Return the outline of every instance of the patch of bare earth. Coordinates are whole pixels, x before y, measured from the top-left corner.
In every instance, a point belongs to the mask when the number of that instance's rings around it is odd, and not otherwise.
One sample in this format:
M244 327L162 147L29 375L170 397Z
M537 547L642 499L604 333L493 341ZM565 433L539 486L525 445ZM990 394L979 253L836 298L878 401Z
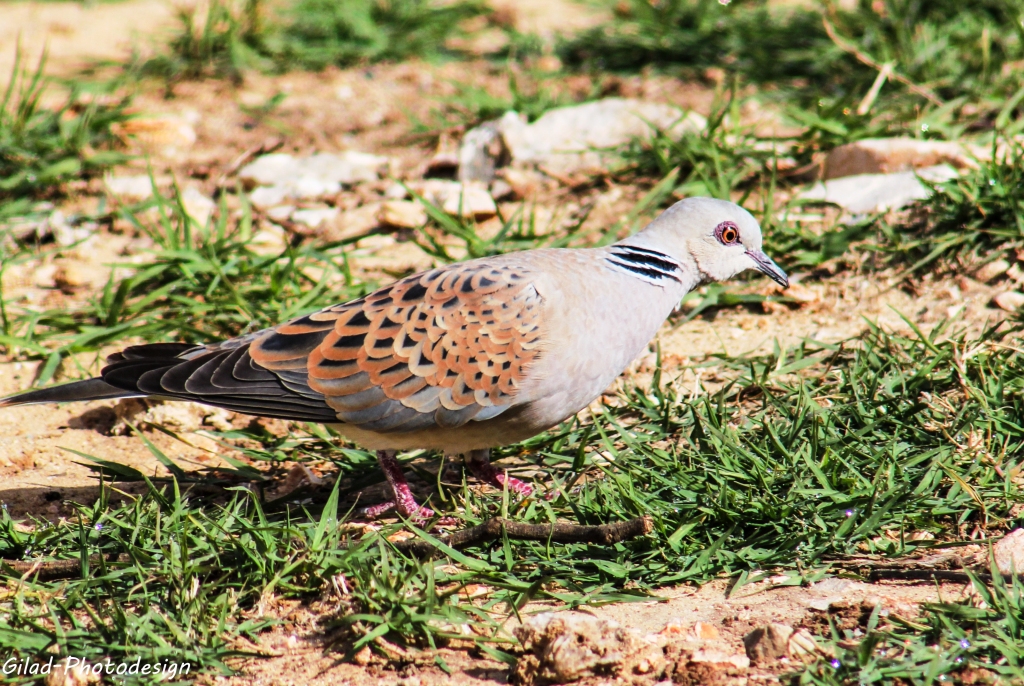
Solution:
M68 76L100 60L124 60L137 45L147 45L155 34L173 25L174 5L166 0L126 0L122 2L0 2L0 78L6 79L14 65L16 52L19 46L24 60L33 66L43 51L47 53L47 73Z
M768 581L735 590L725 579L697 587L661 588L651 601L609 605L581 610L599 621L617 624L655 644L666 662L658 669L633 668L617 675L619 683L652 684L665 679L665 670L672 671L668 679L678 684L712 684L777 683L781 675L795 670L801 661L797 656L760 660L746 667L746 648L744 640L755 628L781 623L810 638L829 636L830 624L851 631L863 630L876 605L883 622L893 615L908 619L916 617L921 603L964 599L964 586L955 584L929 585L869 584L833 578L806 587L774 586ZM506 666L470 649L444 648L436 652L414 653L382 641L377 651L363 650L352 663L340 660L347 646L342 642L333 644L330 636L317 629L325 607L316 602L311 606L290 603L274 609L275 615L286 619L284 626L262 635L258 646L247 646L265 656L242 663L240 677L210 680L233 685L350 684L378 683L393 686L471 685L482 683L507 683L510 675ZM534 602L520 612L526 621L535 614L557 608ZM604 676L588 676L576 682L585 685L613 682L614 673ZM451 671L449 675L438 666L435 657L440 657ZM512 633L519 623L511 619L505 628ZM576 639L584 645L586 636ZM391 661L380 655L387 652Z

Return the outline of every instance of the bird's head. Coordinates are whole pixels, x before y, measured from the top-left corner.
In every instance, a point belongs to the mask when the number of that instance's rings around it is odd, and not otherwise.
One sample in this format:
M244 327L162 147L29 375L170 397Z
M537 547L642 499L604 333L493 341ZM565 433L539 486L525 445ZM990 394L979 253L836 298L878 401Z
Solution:
M748 269L757 269L784 287L788 287L788 278L785 272L762 251L762 238L759 224L749 212L732 202L704 197L694 197L679 201L666 210L641 232L625 242L651 247L672 256L682 264L696 269L702 281L724 281Z

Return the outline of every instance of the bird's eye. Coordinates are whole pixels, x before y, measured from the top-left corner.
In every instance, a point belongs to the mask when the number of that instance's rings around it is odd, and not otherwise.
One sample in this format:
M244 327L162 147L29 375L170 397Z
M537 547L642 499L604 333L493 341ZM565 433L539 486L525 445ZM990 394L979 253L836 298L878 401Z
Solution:
M735 224L731 222L723 222L716 227L715 231L715 235L718 241L724 245L731 245L739 242L739 231Z

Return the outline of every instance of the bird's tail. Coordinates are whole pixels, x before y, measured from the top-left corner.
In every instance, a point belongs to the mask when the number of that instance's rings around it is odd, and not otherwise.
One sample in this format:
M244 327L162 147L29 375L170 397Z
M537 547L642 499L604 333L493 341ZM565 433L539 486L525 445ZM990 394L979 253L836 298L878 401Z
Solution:
M5 407L29 404L83 401L136 397L143 397L144 394L115 387L107 383L100 378L94 378L80 381L20 393L0 400L0 408Z

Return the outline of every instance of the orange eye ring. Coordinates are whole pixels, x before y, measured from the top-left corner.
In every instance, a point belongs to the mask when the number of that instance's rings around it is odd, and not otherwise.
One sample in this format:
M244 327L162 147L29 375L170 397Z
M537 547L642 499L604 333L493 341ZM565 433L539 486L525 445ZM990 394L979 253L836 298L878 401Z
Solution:
M715 232L716 239L723 245L732 245L738 243L740 239L738 227L733 222L723 222L716 227Z

